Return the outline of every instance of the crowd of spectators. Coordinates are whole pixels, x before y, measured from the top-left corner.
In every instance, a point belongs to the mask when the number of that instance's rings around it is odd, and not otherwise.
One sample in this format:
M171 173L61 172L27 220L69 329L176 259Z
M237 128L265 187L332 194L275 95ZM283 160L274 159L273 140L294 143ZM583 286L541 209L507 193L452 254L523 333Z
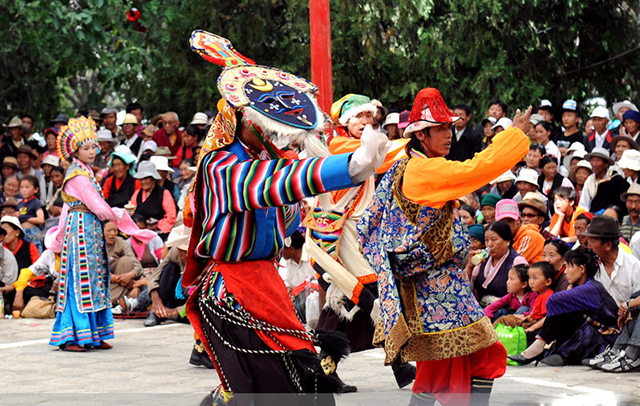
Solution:
M540 101L531 118L530 151L520 163L479 190L460 199L458 211L469 231L471 246L466 270L478 301L486 307L486 315L497 322L525 328L532 348L544 337L546 350L520 359L523 363L552 354L560 365L595 356L614 341L635 309L634 298L640 294L640 150L640 111L629 101L613 104L612 112L602 105L584 113L575 100L566 100L556 109L548 99ZM147 315L145 326L157 325L166 319L184 320L183 306L186 299L179 284L188 245L188 232L182 224L182 214L195 172L199 152L214 114L198 112L186 124L172 111L145 121L143 106L136 103L128 105L123 119L118 123L116 108L106 107L100 112L81 112L77 115L90 115L98 125L99 154L92 166L109 206L127 208L140 228L155 230L159 237L146 244L119 234L114 224L104 224L111 270L111 290L114 315ZM56 256L47 250L46 231L57 224L63 207L61 192L68 163L58 155L55 139L69 118L60 113L38 134L29 115L11 118L0 147L1 178L0 287L8 310L22 310L32 297L46 297L57 290ZM470 107L456 104L452 112L461 119L452 127L451 147L447 159L465 161L491 145L494 136L512 125L505 102L493 100L474 129ZM314 277L301 235L296 235L285 251L283 277L294 299ZM559 293L585 285L587 281L598 293L585 288L590 300L615 306L616 319L600 318L594 307L558 311L558 304L568 299ZM401 139L409 120L409 111L389 111L377 100L378 112L371 123L374 128L387 134L390 140ZM606 330L607 336L589 351L580 352L569 344L583 342ZM625 371L640 366L640 354L627 351L622 367L607 367ZM590 365L608 365L620 355L619 349L615 358L611 353ZM575 329L552 330L572 316ZM574 276L580 266L589 271L583 279ZM594 321L591 331L583 327L584 318ZM300 145L279 147L290 148L304 155ZM554 316L549 316L547 303L553 303ZM625 348L627 341L614 348Z

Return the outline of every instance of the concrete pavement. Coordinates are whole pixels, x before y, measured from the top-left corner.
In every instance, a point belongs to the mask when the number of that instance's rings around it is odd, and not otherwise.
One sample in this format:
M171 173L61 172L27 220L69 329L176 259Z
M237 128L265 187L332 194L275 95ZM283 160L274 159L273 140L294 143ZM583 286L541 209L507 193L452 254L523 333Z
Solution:
M191 366L188 362L193 342L193 331L190 326L182 324L166 324L150 328L143 327L142 320L115 320L116 339L109 342L115 346L112 350L104 351L95 350L80 354L61 352L47 345L53 320L21 319L17 320L0 320L0 405L197 405L202 398L219 383L214 371ZM608 374L579 366L556 368L531 366L509 367L506 376L496 381L491 401L491 405L640 405L640 373ZM358 386L359 393L340 395L336 403L340 406L373 405L407 405L411 393L409 388L398 390L391 369L382 365L383 355L382 350L372 350L354 354L340 364L338 371L344 382Z

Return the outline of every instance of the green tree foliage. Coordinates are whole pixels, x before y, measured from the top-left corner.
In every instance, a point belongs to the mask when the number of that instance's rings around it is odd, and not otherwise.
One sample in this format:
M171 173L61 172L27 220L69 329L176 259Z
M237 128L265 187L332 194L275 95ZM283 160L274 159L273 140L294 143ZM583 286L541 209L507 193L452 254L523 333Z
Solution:
M334 92L336 98L353 91L381 99L385 104L401 108L409 107L418 89L429 86L438 87L449 104L464 102L470 104L479 120L491 99L500 97L513 107L537 103L542 98L550 99L557 105L570 96L580 101L598 95L612 101L639 97L636 82L639 77L638 3L625 0L440 0L344 0L331 2ZM192 29L201 28L229 38L238 51L264 65L276 66L308 78L310 74L308 0L142 0L126 5L117 0L76 0L56 2L9 0L0 5L0 31L5 39L0 46L2 80L0 118L21 111L37 112L43 117L50 117L70 99L74 108L99 108L109 94L127 102L136 99L146 106L146 116L169 110L178 111L184 123L197 110L214 109L219 96L216 83L220 68L205 61L189 49L188 40ZM124 12L133 4L143 12L141 22L149 28L146 34L134 31Z

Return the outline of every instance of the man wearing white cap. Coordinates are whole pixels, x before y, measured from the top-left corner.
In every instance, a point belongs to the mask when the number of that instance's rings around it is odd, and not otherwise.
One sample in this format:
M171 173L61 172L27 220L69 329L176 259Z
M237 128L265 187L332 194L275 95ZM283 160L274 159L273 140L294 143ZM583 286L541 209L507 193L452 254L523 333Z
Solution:
M582 144L585 134L579 130L578 125L580 123L579 108L577 103L575 100L567 99L562 106L562 124L565 129L565 131L557 137L554 140L563 157L568 153L567 149L573 144L577 142Z
M496 194L500 196L504 199L510 199L514 197L519 191L515 183L516 177L510 169L503 174L489 183L492 186L489 193Z
M608 150L612 137L611 132L607 127L610 120L609 110L605 107L597 106L590 115L595 131L585 137L583 142L587 151L590 152L596 147L603 148Z
M515 182L518 189L519 193L514 196L513 200L517 202L521 202L523 200L524 196L531 192L537 193L546 206L549 199L539 191L538 174L535 170L527 168L521 169L517 178Z
M204 129L208 122L208 118L206 114L202 112L199 112L195 113L189 125L193 125L197 127L202 130Z
M117 144L117 139L113 135L111 131L107 129L104 129L97 131L97 138L100 150L100 153L96 155L93 166L96 168L103 169L107 167L107 162L108 162L116 144ZM93 172L97 172L95 168Z
M131 151L133 155L139 158L141 153L141 147L143 139L137 135L136 131L138 126L138 121L135 115L127 113L124 118L121 128L125 136L120 142L120 145L126 145Z
M584 158L591 163L593 173L585 181L580 199L579 206L594 213L611 205L616 205L624 209L625 206L619 197L628 189L629 185L624 178L609 167L614 164L614 160L610 158L609 151L600 147L596 147Z

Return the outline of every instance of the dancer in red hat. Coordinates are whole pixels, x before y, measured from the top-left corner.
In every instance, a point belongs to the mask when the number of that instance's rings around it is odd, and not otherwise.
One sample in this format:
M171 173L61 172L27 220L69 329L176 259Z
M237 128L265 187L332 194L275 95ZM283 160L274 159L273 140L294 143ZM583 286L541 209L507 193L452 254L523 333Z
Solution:
M378 326L373 342L385 348L387 365L399 358L405 361L417 361L417 371L410 405L429 405L438 400L442 405L483 404L488 404L493 381L504 374L506 366L506 351L498 340L491 323L474 297L463 268L470 242L468 231L458 213L455 199L477 190L512 167L528 153L527 132L531 108L522 116L518 110L513 125L495 137L491 146L471 159L463 162L449 161L444 158L449 152L452 137L451 126L458 118L451 113L437 89L425 88L417 95L404 136L410 139L406 149L408 157L394 164L380 183L371 204L357 225L364 254L373 269L377 270L382 322Z

